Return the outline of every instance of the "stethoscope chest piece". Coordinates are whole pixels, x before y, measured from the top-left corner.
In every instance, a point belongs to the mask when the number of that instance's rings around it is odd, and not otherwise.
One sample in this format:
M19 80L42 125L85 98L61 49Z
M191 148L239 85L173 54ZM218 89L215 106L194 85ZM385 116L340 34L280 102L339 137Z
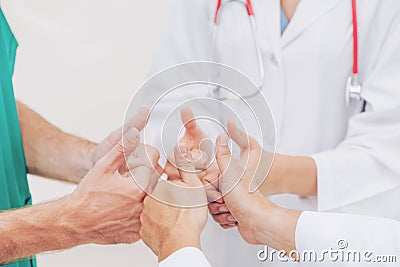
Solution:
M357 77L353 75L354 76L350 76L347 81L345 97L346 105L349 106L350 106L352 100L359 101L361 101L361 98L362 86Z

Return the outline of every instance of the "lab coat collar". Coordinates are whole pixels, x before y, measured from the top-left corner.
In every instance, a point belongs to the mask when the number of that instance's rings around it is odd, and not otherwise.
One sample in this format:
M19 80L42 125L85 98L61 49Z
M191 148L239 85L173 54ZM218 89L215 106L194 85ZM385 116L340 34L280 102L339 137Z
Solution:
M258 31L260 35L260 39L261 45L264 49L264 53L268 51L272 51L274 53L280 53L281 49L280 41L281 37L280 28L280 0L259 0L253 1L253 5L258 27Z
M282 37L281 42L282 48L286 46L292 42L296 39L309 27L319 19L325 14L335 7L341 0L301 0L297 8L295 13ZM349 8L351 8L351 4L349 4Z

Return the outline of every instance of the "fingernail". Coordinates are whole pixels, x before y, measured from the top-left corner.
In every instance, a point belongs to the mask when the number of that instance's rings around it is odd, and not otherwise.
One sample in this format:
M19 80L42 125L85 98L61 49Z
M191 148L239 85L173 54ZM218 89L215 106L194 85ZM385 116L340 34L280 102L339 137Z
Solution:
M232 222L236 222L236 219L232 216L228 216L227 220L228 218L228 221Z
M219 141L221 146L228 146L228 136L224 135L221 136Z
M229 209L225 206L223 206L219 208L219 211L222 212L229 212Z
M133 127L129 129L126 135L127 140L132 142L136 140L139 134L139 131L134 127Z

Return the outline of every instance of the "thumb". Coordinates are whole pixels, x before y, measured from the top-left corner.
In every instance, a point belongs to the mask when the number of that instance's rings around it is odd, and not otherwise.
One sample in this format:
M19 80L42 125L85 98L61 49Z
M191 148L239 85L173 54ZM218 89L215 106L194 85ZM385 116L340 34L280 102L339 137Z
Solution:
M186 128L187 134L191 135L189 136L194 136L197 128L197 124L195 118L194 120L194 115L192 110L188 107L183 107L181 110L181 118L185 128Z
M190 150L185 146L183 145L179 145L175 147L174 152L175 160L177 168L178 168L179 174L183 182L193 187L199 187L203 185L199 178L198 178L195 167Z
M136 128L132 127L128 131L119 142L119 143L112 148L109 153L104 156L99 162L105 167L106 171L116 171L126 163L125 156L128 156L134 152L138 146L140 141L140 133Z
M121 140L122 136L122 132L128 132L131 127L135 128L141 131L146 125L149 114L149 110L143 106L125 125L115 130L109 134L109 136L96 146L92 153L92 161L93 165L99 160L103 157Z
M221 174L224 174L227 170L230 164L232 156L231 157L231 152L229 148L228 141L228 136L226 135L221 135L217 137L216 146L216 161L219 168Z

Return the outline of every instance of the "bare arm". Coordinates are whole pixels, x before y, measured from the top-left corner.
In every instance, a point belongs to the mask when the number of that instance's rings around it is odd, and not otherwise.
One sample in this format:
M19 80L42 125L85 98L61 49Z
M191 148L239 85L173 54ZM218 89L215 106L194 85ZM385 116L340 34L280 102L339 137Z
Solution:
M131 159L135 164L131 171L140 178L146 188L150 188L157 182L159 175L157 171L158 157L157 151L139 144L140 137L137 129L132 128L124 135L124 144L120 141L101 159L95 165L82 180L74 192L60 200L40 205L17 210L0 212L0 265L43 252L65 249L81 244L95 243L100 244L134 243L139 240L140 218L146 193L132 180L125 158Z
M35 112L22 103L17 102L21 131L27 166L29 173L41 176L69 182L78 183L93 165L90 157L90 153L96 146L96 144L69 134L65 133L51 124Z
M287 193L305 196L317 196L317 169L314 160L310 157L291 156L281 155L276 155L271 169L260 190L266 195L271 195Z
M0 214L0 265L12 262L14 260L30 256L45 251L58 250L70 248L78 244L78 240L73 229L70 229L67 223L68 219L72 213L68 207L71 205L67 199L62 199L57 201L36 206L18 210L6 212Z
M27 166L29 173L49 178L75 183L79 183L89 170L121 140L122 134L122 127L110 133L108 137L98 144L89 141L66 133L54 126L24 104L17 102L21 131ZM133 127L139 130L143 129L147 121L149 111L145 108L141 108L133 117L128 120L124 127L127 129Z

